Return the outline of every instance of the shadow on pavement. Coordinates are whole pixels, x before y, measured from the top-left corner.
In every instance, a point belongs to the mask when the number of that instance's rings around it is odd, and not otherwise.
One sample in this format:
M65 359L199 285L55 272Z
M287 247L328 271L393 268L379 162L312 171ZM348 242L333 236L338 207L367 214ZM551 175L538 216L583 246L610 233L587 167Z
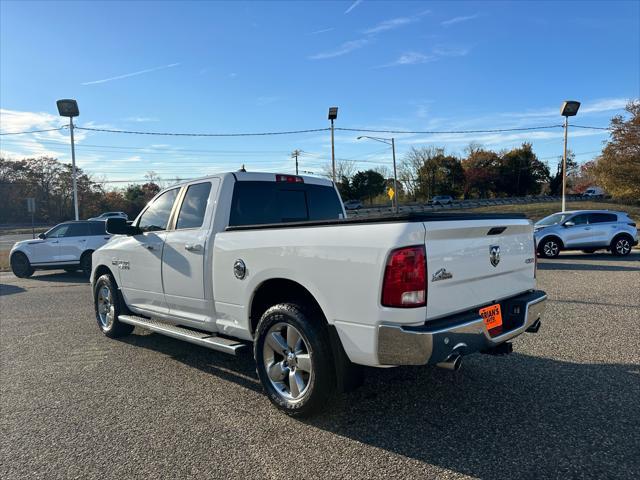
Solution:
M559 256L552 260L593 260L611 262L621 262L640 261L640 250L633 250L628 256L617 256L605 251L601 251L590 254L582 253L568 253L562 252ZM539 259L543 262L546 262L546 259Z
M31 277L28 280L65 283L89 283L89 278L79 272L71 272L71 273L63 271L48 271L38 271Z
M395 369L368 369L364 386L354 392L338 397L328 410L301 423L412 459L478 478L637 478L640 474L640 456L634 454L640 441L640 366L631 364L578 364L515 353L507 357L491 357L477 354L465 358L465 364L459 372L451 372L432 367L406 367ZM241 357L232 357L156 334L125 336L124 342L163 353L185 364L257 392L262 392L249 348Z
M547 261L543 262L538 262L538 270L568 270L585 271L589 270L598 271L636 271L640 272L640 265L637 267L621 265L607 264L577 263L569 263L553 261Z
M24 292L26 290L23 288L18 286L7 284L0 284L0 296L5 296L18 293Z

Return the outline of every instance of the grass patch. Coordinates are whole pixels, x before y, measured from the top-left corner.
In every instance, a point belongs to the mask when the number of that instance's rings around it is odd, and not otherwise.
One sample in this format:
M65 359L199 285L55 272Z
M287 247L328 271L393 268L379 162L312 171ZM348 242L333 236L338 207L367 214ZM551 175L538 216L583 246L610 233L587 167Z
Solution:
M537 221L551 214L561 211L561 202L543 203L487 206L468 209L464 211L477 212L516 213L523 213L533 221ZM567 210L612 210L626 212L638 223L640 220L640 206L627 205L605 202L583 201L578 201L574 202L567 202Z
M9 251L0 251L0 272L10 271L9 255Z

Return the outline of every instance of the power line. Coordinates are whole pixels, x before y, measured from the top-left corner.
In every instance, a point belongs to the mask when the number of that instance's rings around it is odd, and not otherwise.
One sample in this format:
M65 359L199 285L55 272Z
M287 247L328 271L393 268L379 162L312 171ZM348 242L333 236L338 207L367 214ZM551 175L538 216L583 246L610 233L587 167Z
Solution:
M184 133L162 132L152 132L134 131L110 129L104 129L84 127L75 127L75 129L80 130L101 132L143 135L166 136L197 137L235 137L258 136L262 136L285 135L320 132L329 130L329 128L325 128L289 131L269 132L234 133Z
M519 131L527 131L548 129L557 128L562 128L563 124L552 124L554 125L549 125L530 127L507 128L501 129L475 130L462 130L440 131L415 131L393 130L364 129L356 128L352 128L336 127L335 130L358 132L377 133L406 134L463 134L486 133L495 133Z
M0 133L0 135L4 136L5 135L19 135L36 133L40 133L54 131L58 131L63 129L67 127L65 126L60 126L62 127L48 129L36 130L27 131L15 132L4 132Z

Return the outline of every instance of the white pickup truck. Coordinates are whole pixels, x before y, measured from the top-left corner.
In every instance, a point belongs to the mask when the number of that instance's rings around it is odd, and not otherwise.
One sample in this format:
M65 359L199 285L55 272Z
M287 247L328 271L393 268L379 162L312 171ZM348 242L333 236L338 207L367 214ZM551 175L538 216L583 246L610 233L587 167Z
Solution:
M337 189L331 182L318 178L276 174L239 172L216 175L171 187L158 194L132 223L120 218L107 220L107 230L117 236L93 254L92 282L97 324L105 335L113 338L131 333L135 325L232 355L252 344L258 375L271 402L291 415L306 415L323 406L335 389L344 391L358 382L360 365L381 367L432 364L457 370L463 355L479 352L502 354L511 352L509 340L526 331L537 332L547 295L536 289L536 259L532 223L520 215L435 214L347 220Z

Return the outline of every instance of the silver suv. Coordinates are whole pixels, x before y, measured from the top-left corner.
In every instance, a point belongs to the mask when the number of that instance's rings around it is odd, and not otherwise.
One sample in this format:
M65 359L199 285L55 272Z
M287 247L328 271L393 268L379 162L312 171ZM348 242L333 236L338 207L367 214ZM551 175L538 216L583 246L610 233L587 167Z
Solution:
M592 253L597 250L604 249L610 250L612 254L620 256L627 255L631 252L631 248L638 244L638 231L635 224L626 213L606 210L580 210L555 213L541 220L535 224L534 233L538 252L542 257L552 258L558 256L561 250L581 250L586 253Z

